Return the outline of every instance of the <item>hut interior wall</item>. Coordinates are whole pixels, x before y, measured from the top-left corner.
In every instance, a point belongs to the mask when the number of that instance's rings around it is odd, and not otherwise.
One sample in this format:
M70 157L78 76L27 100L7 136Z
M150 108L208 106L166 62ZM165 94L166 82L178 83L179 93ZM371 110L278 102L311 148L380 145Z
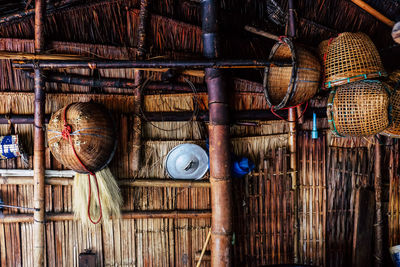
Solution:
M257 167L251 174L241 179L234 179L234 254L236 266L293 263L294 231L299 230L300 263L327 266L351 266L353 245L355 194L360 187L373 190L373 144L378 141L373 138L335 138L325 131L328 127L326 119L318 119L320 139L311 140L311 123L306 120L298 134L299 228L295 229L294 204L295 193L291 190L287 143L288 123L281 121L263 122L255 126L231 125L232 153L251 158ZM154 219L122 219L113 221L112 230L99 226L88 228L75 221L47 221L46 226L46 262L48 266L77 266L78 255L86 249L95 251L99 266L195 266L196 254L202 248L211 224L210 218L182 219ZM205 146L207 131L204 122L143 122L143 149L144 161L139 177L134 177L130 165L132 158L133 101L132 90L116 88L94 88L87 86L46 83L46 113L50 114L70 102L93 100L102 103L112 111L118 133L119 145L110 167L117 178L128 180L147 178L167 179L162 164L168 151L177 144L189 142ZM139 0L95 1L91 0L83 7L73 7L49 14L46 22L47 52L79 55L83 57L106 59L135 59ZM186 59L202 55L199 1L177 0L153 1L149 35L149 58ZM299 41L315 47L320 41L336 35L338 31L364 31L373 39L380 51L386 50L390 37L390 30L347 0L320 0L316 1L298 1ZM280 35L285 29L271 26L271 22L265 19L266 1L221 0L223 22L223 38L222 45L225 57L266 59L273 42L236 29L247 24L254 25ZM123 187L124 211L161 210L210 210L210 188L134 187ZM388 211L384 240L388 246L400 243L400 189L399 144L395 141L385 142L384 161L389 168L384 174L384 208ZM0 60L0 114L33 114L33 82L22 71L13 68L10 60ZM0 223L0 266L32 266L32 223ZM260 74L240 71L231 79L232 110L260 110L267 109L262 89ZM144 99L144 111L166 112L173 111L193 111L196 106L202 110L208 110L207 94L194 92L183 95L163 94L146 95ZM33 16L28 16L15 22L0 24L0 50L33 53ZM46 212L72 212L72 186L46 185ZM33 185L0 184L0 196L6 204L33 207ZM61 71L95 77L135 78L133 70L121 69L88 70L63 70ZM27 150L31 153L33 125L0 125L0 135L9 134L13 131L21 136ZM383 2L381 8L392 20L400 11L399 1L380 1L370 0L369 3ZM32 156L27 167L18 159L0 161L0 169L32 169ZM46 152L46 169L64 169L51 155L47 147ZM204 83L203 78L183 75L174 78L179 82ZM159 81L164 78L160 72L145 72L145 80ZM326 106L326 98L318 97L310 102L310 108ZM4 209L4 215L26 212ZM286 10L287 0L278 1ZM251 76L253 81L245 80L242 76ZM210 266L206 259L202 266Z

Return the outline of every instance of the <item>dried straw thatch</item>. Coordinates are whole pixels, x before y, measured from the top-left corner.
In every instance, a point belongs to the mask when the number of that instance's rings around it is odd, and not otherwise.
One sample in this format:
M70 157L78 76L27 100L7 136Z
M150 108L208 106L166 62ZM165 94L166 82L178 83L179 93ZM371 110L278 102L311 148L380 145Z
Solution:
M144 152L144 157L145 161L140 171L140 177L155 178L166 178L164 164L165 158L170 150L177 145L185 143L190 143L197 144L205 148L205 140L196 140L180 141L172 140L170 141L146 141L143 146ZM275 134L277 135L233 138L231 139L232 147L232 154L249 157L254 162L259 162L260 148L262 148L267 154L267 151L276 147L282 147L287 146L287 134Z

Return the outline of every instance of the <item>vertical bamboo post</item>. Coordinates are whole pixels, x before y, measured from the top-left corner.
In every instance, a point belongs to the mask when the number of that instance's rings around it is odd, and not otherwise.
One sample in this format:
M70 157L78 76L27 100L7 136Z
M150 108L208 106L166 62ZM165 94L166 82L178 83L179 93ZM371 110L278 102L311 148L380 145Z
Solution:
M375 202L375 232L375 236L374 240L375 244L374 259L374 266L377 267L383 266L383 227L382 204L382 177L381 166L382 156L381 145L377 140L375 143L375 152L374 172Z
M134 69L134 77L135 81L134 85L136 86L134 93L134 115L135 113L133 124L134 129L133 136L133 159L132 164L133 174L135 178L137 176L140 168L141 156L141 145L142 123L140 116L140 114L142 107L142 91L140 87L142 83L143 79L143 70ZM138 37L136 60L143 60L145 56L146 52L145 46L146 40L146 27L148 15L148 8L149 0L141 0L140 5L139 21L137 37Z
M296 109L291 107L288 111L289 129L289 133L288 142L290 157L290 164L292 183L291 181L292 187L293 192L294 190L294 216L295 220L294 231L294 249L293 253L295 263L298 263L299 247L299 231L300 231L299 227L298 204L299 193L298 190L297 167L297 140L296 117Z
M45 106L45 100L44 81L41 68L35 68L34 71L35 76L34 83L34 92L35 96L34 105L34 154L33 158L34 176L34 215L33 236L34 248L33 246L34 266L44 266L44 242L45 238L44 234L45 220L45 147L44 128ZM34 26L35 32L35 53L41 53L44 49L44 17L46 10L46 0L35 0L35 22Z
M221 69L206 68L205 71L205 78L208 90L209 108L209 138L210 142L209 146L210 164L211 202L212 213L211 230L211 266L217 267L232 266L232 255L232 185L230 175L230 143L229 138L230 132L228 102L228 95L226 91L226 84L223 78ZM213 59L219 57L219 43L217 33L217 4L220 2L216 0L202 0L202 23L203 53L206 58Z
M292 189L294 192L294 215L295 219L294 232L294 249L293 253L295 263L299 263L299 239L300 235L298 210L299 192L298 188L297 169L297 140L296 117L296 108L290 108L288 112L289 128L289 138L288 142L290 154L290 166L292 173ZM296 34L295 15L293 0L288 0L288 27L289 29L288 34L290 38L295 38Z

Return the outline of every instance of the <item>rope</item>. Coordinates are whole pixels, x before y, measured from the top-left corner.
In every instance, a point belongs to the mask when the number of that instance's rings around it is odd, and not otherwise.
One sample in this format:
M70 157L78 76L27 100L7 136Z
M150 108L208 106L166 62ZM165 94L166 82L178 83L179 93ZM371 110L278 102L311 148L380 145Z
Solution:
M63 129L61 134L63 139L67 140L69 143L76 158L80 164L88 173L89 194L88 195L88 205L87 209L88 217L91 223L96 224L97 224L101 221L102 217L102 208L100 198L98 181L96 175L92 172L86 167L78 156L74 147L71 136L72 130L71 125L67 124L66 115L67 109L68 109L70 105L69 105L65 107L63 114L63 118L64 124ZM100 215L96 222L92 218L90 213L91 197L91 184L90 175L94 176L97 192L99 206L100 210Z
M301 118L302 118L306 111L308 107L309 103L308 100L306 103L305 101L306 105L303 111L299 117L294 121L291 121L287 120L275 112L274 109L275 106L271 106L271 108L270 109L273 114L280 119L287 122L295 122L299 120ZM304 102L302 103L301 103L295 106L283 108L281 109L285 109L296 108L304 104Z

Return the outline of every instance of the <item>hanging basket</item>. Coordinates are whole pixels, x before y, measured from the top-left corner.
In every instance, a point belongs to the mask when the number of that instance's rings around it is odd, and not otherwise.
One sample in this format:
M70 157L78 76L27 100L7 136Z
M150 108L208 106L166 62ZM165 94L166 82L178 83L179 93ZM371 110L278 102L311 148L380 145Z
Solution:
M385 130L381 133L383 134L393 138L400 138L400 70L397 70L389 75L385 82L390 85L391 92L390 99L390 103L392 107L391 118L392 116L392 122L390 126Z
M48 125L48 141L50 149L54 157L66 167L80 173L88 173L78 160L78 157L85 167L92 172L96 172L104 168L111 160L115 152L117 141L112 119L109 113L104 106L91 102L84 103L74 103L67 106L53 114ZM71 137L72 145L68 139L63 137L64 126L65 122L69 125L71 132ZM73 145L75 152L72 148Z
M387 76L382 64L380 56L374 44L366 34L362 33L352 33L346 32L339 35L339 36L326 42L321 43L319 48L320 53L324 53L323 59L324 71L324 87L329 88L361 80L379 78L377 77Z
M330 128L335 135L340 137L351 136L368 136L376 134L386 129L389 125L389 110L390 110L388 89L381 81L366 80L340 86L334 89L330 94L328 99L327 112L328 121Z
M117 142L115 130L111 116L104 106L91 102L77 103L70 104L53 114L48 125L47 135L48 139L48 143L53 156L65 166L77 172L74 179L73 198L73 208L76 218L80 219L83 224L93 225L102 222L108 223L111 216L118 218L120 214L120 207L122 203L122 197L116 180L107 166L114 154Z
M263 84L265 97L268 105L275 110L278 110L285 107L295 106L309 100L317 93L319 85L321 67L317 58L308 51L301 47L295 47L291 40L289 38L283 37L280 42L276 43L272 49L269 58L270 61L292 60L292 67L286 67L270 66L265 68Z

